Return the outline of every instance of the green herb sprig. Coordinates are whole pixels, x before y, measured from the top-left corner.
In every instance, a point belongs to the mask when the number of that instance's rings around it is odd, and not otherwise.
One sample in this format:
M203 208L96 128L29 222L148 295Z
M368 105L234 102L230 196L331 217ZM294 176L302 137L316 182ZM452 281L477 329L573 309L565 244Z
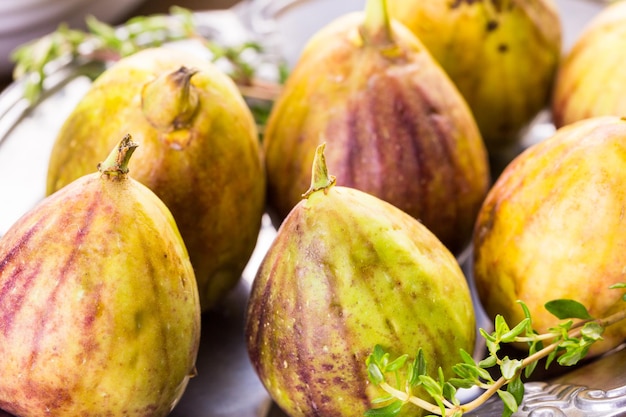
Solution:
M31 103L36 101L43 91L50 64L61 61L65 62L82 59L94 62L113 62L143 49L181 40L197 40L210 51L213 61L226 61L230 70L228 74L240 88L246 97L271 103L280 91L283 75L277 82L257 80L254 64L246 57L252 52L256 54L262 52L262 47L259 43L250 41L236 46L222 45L203 36L197 26L194 15L190 10L175 6L170 9L170 14L157 14L149 16L137 16L116 27L111 26L92 16L86 16L87 31L72 29L62 22L56 31L20 46L13 51L11 58L15 65L12 78L25 80L24 95ZM255 103L255 111L259 113L259 118L265 117L271 106ZM277 63L279 74L285 73L285 63Z
M403 408L413 405L427 411L432 416L461 417L464 413L477 409L493 396L497 394L504 404L503 417L509 417L516 412L524 397L523 377L528 378L535 369L540 360L545 359L545 368L555 361L562 366L573 366L585 357L592 344L602 339L602 334L606 328L626 318L626 308L604 318L596 319L591 316L585 306L576 301L561 299L546 303L545 308L561 322L544 334L538 334L532 327L532 321L529 310L523 302L518 301L526 317L512 329L499 314L494 321L494 331L489 333L483 329L479 329L488 350L488 356L477 363L464 349L460 351L461 362L453 366L454 377L446 379L439 367L437 378L427 375L427 364L421 348L411 361L406 353L392 360L390 354L380 345L375 346L366 363L369 378L372 383L382 389L385 393L373 401L374 407L366 412L366 417L390 417L398 415ZM528 356L523 359L512 359L507 356L500 357L502 344L527 343L529 347ZM462 405L457 398L457 390L477 387L484 390L480 396ZM626 282L609 287L613 289L626 289ZM495 379L489 370L495 368L501 376ZM420 397L418 392L427 392L427 398ZM626 302L626 293L622 298Z

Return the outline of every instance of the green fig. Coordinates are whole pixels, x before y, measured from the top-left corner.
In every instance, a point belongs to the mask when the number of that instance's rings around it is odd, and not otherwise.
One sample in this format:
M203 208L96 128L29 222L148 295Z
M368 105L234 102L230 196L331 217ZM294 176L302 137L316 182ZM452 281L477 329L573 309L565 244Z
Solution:
M460 348L472 353L475 339L475 316L468 284L455 257L432 233L417 220L389 203L357 189L336 185L334 177L327 175L323 143L317 149L311 186L284 221L260 266L252 287L246 315L246 341L251 363L274 401L291 417L317 416L322 417L360 416L373 406L372 400L383 393L368 381L366 359L375 345L383 345L393 356L422 349L433 376L440 366L444 375L451 376L451 367L458 362ZM415 408L413 416L421 415Z
M193 270L185 247L170 211L153 192L126 174L128 161L136 146L127 135L99 167L99 172L85 175L49 196L18 220L0 240L0 408L20 417L167 416L185 390L190 376L194 374L200 331L200 304Z
M264 146L268 179L268 206L275 224L279 224L300 199L301 192L310 182L310 170L316 147L323 142L328 142L328 168L334 172L342 185L370 193L398 207L421 221L457 256L467 247L476 214L490 183L489 165L480 132L466 103L452 82L416 37L399 23L389 20L383 0L369 0L365 12L354 12L340 17L317 32L308 42L271 111L264 135Z
M610 115L621 116L626 115L626 101L623 97L626 93L626 75L623 70L623 64L626 59L626 3L622 1L609 2L606 7L589 22L569 52L565 56L557 74L551 109L554 123L558 128L589 117Z
M507 166L489 193L477 219L475 232L473 273L480 301L490 316L502 315L509 323L517 323L525 318L525 313L516 301L524 301L531 314L533 327L542 334L555 325L555 317L543 307L549 300L572 299L582 303L593 317L600 318L624 308L621 293L608 287L625 281L626 225L624 221L624 203L626 199L626 120L608 116L587 119L561 128L551 137L527 149ZM607 327L602 340L591 347L589 356L605 352L626 340L626 322Z
M56 139L50 159L46 189L51 193L89 171L103 152L113 146L111 139L129 133L142 145L142 152L135 157L133 177L154 191L165 203L172 212L188 250L196 274L203 311L214 307L238 281L255 247L265 209L265 174L256 124L250 111L233 81L208 61L186 51L163 47L143 50L119 61L99 76L64 123Z
M505 155L517 144L523 130L549 103L551 91L561 55L562 35L560 16L553 0L483 0L479 1L461 0L388 0L390 15L407 26L425 45L454 82L472 110L488 150L494 156Z

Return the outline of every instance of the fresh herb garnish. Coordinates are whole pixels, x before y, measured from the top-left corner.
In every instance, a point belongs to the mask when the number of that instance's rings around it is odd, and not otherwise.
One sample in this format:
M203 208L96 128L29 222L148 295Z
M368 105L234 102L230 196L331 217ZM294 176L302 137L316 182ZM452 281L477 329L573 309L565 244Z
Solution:
M440 367L437 377L426 375L426 361L420 349L411 361L406 353L393 360L382 346L377 345L367 359L366 364L370 381L382 389L385 393L374 401L374 407L366 412L367 417L390 417L398 415L404 407L415 406L422 408L432 415L458 417L481 406L494 395L498 395L504 405L503 417L511 416L522 402L524 395L523 377L528 378L540 360L545 359L545 368L555 361L562 366L573 366L585 357L593 343L602 339L603 329L626 318L626 308L602 319L594 319L583 305L573 300L556 300L545 304L546 309L559 320L564 320L544 334L538 334L532 327L532 321L528 308L523 302L519 303L525 314L525 319L511 328L502 316L495 317L494 331L490 333L480 328L480 335L485 339L488 356L477 363L470 354L461 350L461 362L452 367L455 377L445 379ZM529 344L529 355L523 359L512 359L507 356L500 357L501 345L520 342ZM456 395L458 389L477 387L484 390L480 396L465 404L461 404ZM615 284L611 289L625 289L626 284ZM500 376L497 380L491 374L494 367ZM427 393L427 398L418 395L419 390ZM626 302L626 294L622 297Z
M285 75L286 67L284 63L277 63L278 81L257 80L255 64L246 57L264 52L260 43L250 41L236 46L222 45L202 35L196 24L194 15L189 9L173 6L168 15L162 14L135 17L120 26L113 27L92 16L86 18L87 31L71 29L65 24L61 24L55 32L20 46L12 53L11 58L16 64L13 73L13 78L25 80L24 95L30 102L35 102L40 96L44 89L48 65L54 62L82 59L97 62L113 62L147 47L154 47L180 40L197 40L211 52L212 60L226 62L229 69L227 73L240 88L244 97L252 99L253 112L259 121L264 121L267 117L273 101L279 93Z

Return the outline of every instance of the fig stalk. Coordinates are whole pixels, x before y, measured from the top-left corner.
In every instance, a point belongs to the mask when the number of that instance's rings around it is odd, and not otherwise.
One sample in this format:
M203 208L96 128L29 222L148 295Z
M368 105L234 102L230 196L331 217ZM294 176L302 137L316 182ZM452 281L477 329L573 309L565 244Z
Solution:
M117 176L120 175L124 175L128 173L128 164L134 151L138 146L138 144L132 141L131 135L128 134L122 138L118 145L111 152L104 161L98 164L97 168L101 174L110 176L113 175Z
M151 82L146 84L141 94L143 112L148 121L156 128L165 132L180 129L186 127L195 113L198 106L198 98L197 93L191 83L191 78L199 71L182 66L178 70L161 75Z
M365 43L371 45L379 45L385 47L391 46L395 44L391 27L389 14L387 10L387 4L386 0L368 0L365 7L365 19L360 31L362 37Z
M316 149L312 167L312 179L310 188L303 194L303 198L308 198L309 195L318 190L327 189L336 183L336 178L328 173L328 171L324 153L325 147L325 143L321 143Z

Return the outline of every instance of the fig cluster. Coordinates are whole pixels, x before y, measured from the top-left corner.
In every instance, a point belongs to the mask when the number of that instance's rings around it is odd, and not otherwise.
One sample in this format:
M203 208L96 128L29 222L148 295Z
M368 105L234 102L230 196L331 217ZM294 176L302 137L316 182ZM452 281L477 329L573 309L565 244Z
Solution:
M624 87L618 65L626 8L617 3L608 7L562 60L560 15L551 0L469 1L367 0L364 10L344 15L324 26L310 39L275 100L262 133L236 82L214 64L188 51L167 47L150 48L118 60L98 76L63 124L51 152L45 197L0 239L0 408L19 416L167 416L176 405L196 371L203 312L221 308L225 296L238 283L257 243L263 215L271 218L276 231L252 282L242 331L252 367L274 402L291 417L334 417L363 415L382 392L368 377L366 359L376 345L396 356L423 352L431 374L451 378L461 350L478 355L476 308L515 324L531 313L537 332L548 332L555 325L543 305L553 299L574 298L599 318L624 308L622 298L607 288L624 280L626 182L626 121L619 98ZM520 138L539 112L548 110L558 131L518 153ZM602 354L626 340L626 325L618 324L608 329L590 354ZM500 172L494 170L493 157L514 146L516 153Z

